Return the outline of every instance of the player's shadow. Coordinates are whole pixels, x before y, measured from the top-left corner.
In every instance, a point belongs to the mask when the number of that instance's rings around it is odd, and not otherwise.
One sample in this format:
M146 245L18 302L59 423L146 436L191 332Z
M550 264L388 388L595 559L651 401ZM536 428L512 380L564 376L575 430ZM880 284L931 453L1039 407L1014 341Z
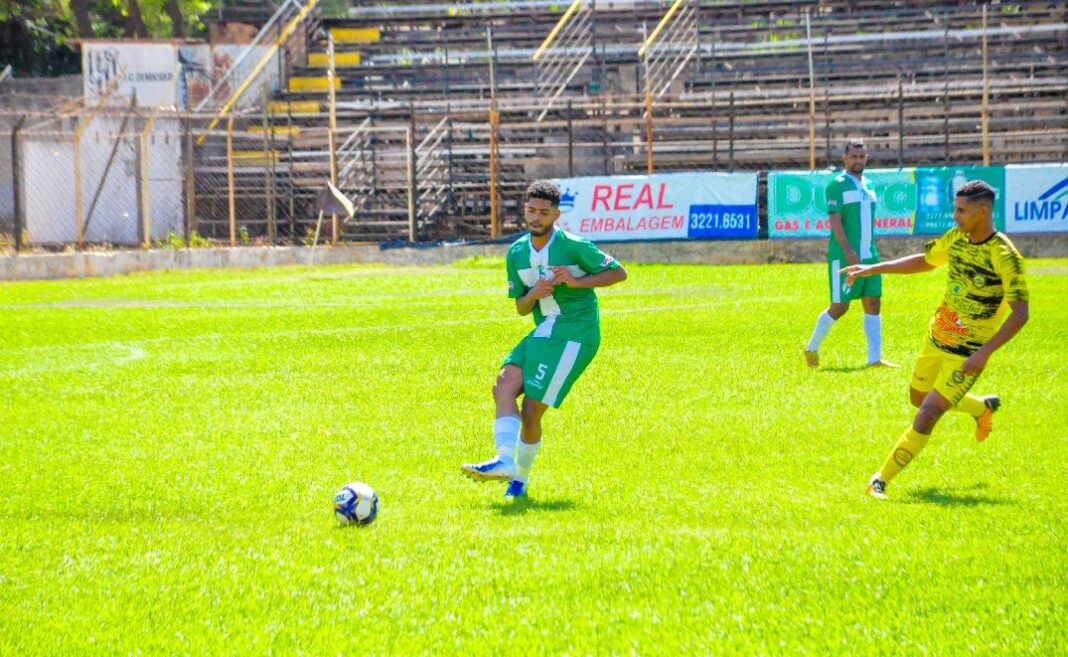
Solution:
M822 366L819 368L819 372L840 373L848 373L861 371L871 369L866 365L856 365L854 366Z
M529 498L508 502L496 503L495 508L504 516L521 515L531 511L568 511L573 510L578 507L573 500L567 499L555 499Z
M906 496L908 503L923 503L951 507L972 507L988 505L996 505L1013 504L1011 500L1002 498L992 497L975 491L980 491L986 488L986 484L976 484L965 488L949 489L930 487L910 491Z

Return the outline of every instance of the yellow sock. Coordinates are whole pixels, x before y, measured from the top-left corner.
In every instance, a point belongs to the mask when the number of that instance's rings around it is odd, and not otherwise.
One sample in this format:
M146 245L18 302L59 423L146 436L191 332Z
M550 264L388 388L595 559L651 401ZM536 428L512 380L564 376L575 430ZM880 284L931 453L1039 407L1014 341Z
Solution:
M927 444L930 436L918 432L910 425L894 446L890 454L880 469L878 477L887 483L900 472Z
M980 416L987 410L983 400L974 395L966 394L952 410L964 412L976 418Z

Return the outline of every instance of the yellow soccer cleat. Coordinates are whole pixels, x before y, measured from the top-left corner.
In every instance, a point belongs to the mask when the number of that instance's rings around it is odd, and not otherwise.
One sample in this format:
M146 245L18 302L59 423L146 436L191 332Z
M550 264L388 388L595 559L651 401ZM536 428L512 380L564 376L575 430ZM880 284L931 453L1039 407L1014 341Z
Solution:
M979 442L985 441L992 429L992 416L1000 407L1000 398L992 395L981 398L986 408L982 414L976 420L976 425L975 439Z
M819 368L819 358L818 351L813 351L805 350L804 353L806 363L808 367L815 368Z

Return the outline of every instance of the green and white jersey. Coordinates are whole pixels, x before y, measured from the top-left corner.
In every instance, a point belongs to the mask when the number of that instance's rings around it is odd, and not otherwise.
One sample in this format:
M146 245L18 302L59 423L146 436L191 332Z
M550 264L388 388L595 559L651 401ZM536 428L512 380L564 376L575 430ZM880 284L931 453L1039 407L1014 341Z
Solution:
M841 218L847 241L863 263L879 262L879 255L873 238L876 196L865 180L857 178L844 171L832 179L826 189L826 200L828 213L838 213ZM828 247L828 261L840 260L845 263L844 251L832 232Z
M529 232L512 244L505 258L508 281L508 297L515 299L527 294L539 278L548 278L551 274L549 267L565 266L576 279L620 267L619 263L588 240L578 237L555 227L549 241L541 250L533 249ZM530 336L562 339L596 346L600 341L599 309L596 294L592 288L575 289L560 284L554 287L552 295L539 300L532 309L536 327Z

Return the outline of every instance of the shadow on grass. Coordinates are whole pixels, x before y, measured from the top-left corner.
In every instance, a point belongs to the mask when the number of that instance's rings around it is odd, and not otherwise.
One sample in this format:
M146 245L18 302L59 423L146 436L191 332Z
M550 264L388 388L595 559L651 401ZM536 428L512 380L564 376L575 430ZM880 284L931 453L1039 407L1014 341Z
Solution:
M865 365L858 365L854 366L822 366L817 370L822 373L826 372L829 373L846 373L857 372L872 369Z
M924 503L950 507L972 507L984 505L996 505L1013 504L1011 500L1003 498L991 497L978 492L986 488L986 484L976 484L965 488L955 489L942 489L931 487L910 491L907 495L907 503Z
M577 506L573 500L567 499L543 499L527 497L516 501L502 501L493 506L504 516L525 514L529 511L567 511L574 510Z

